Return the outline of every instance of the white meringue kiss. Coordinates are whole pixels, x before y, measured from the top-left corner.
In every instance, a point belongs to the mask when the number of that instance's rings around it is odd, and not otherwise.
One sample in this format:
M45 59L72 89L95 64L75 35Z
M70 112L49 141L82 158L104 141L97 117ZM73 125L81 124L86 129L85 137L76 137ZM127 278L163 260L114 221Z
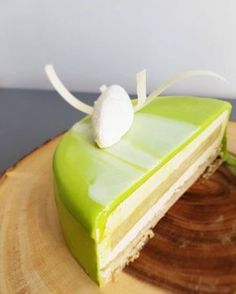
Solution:
M134 111L132 103L130 98L126 91L121 87L117 85L113 85L107 88L103 87L101 95L97 99L94 104L94 109L92 115L92 122L94 134L95 141L100 148L106 148L118 142L121 138L130 128L132 124L134 116Z

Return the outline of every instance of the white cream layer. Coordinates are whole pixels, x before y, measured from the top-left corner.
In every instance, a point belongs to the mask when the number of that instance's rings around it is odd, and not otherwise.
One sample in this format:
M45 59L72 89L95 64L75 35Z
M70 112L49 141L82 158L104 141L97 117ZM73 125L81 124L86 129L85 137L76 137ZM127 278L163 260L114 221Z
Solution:
M201 165L212 155L217 152L217 150L222 140L228 115L227 111L221 115L205 130L187 146L178 154L157 172L149 179L126 200L119 206L109 219L107 223L107 239L106 239L98 245L98 250L99 264L100 268L105 268L107 264L113 260L116 256L126 248L129 244L157 214L159 214L163 207L169 200L173 194L175 192L189 179L193 176ZM174 170L179 168L180 164L186 159L220 126L222 124L222 130L220 136L215 141L198 159L194 164L189 167L179 179L161 198L131 229L118 243L111 251L109 248L109 232L113 231L121 222L125 220L144 199L157 188L157 186L167 178Z

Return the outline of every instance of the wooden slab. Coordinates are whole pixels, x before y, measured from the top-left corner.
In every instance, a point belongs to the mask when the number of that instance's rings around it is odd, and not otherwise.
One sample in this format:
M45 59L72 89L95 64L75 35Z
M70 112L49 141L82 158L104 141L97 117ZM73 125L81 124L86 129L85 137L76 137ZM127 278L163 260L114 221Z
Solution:
M156 227L155 236L144 248L139 259L129 266L119 277L117 281L110 284L100 290L95 283L91 281L72 257L67 249L59 226L54 202L51 163L53 153L60 137L52 140L23 159L4 173L0 179L0 294L17 293L79 293L86 294L107 293L138 294L166 293L170 290L185 293L231 293L236 287L236 177L232 174L227 166L223 166L206 182L199 181L178 201ZM229 148L236 153L236 123L230 123L229 132Z

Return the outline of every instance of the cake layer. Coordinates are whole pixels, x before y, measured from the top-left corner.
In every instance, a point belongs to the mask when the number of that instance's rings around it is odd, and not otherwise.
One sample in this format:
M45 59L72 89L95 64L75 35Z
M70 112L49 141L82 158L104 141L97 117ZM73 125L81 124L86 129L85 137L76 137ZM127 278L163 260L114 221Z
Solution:
M221 144L227 120L227 112L223 112L208 128L186 147L168 163L164 166L149 179L115 210L107 221L107 226L110 227L105 234L106 238L98 246L98 252L99 266L103 268L116 257L119 253L124 251L129 244L135 237L146 223L150 221L150 211L158 216L160 211L162 211L164 205L172 194L181 187L183 186L183 183L193 176L193 171L197 169L206 162L220 154Z
M84 229L88 235L97 242L101 242L106 237L107 222L114 211L153 175L169 162L197 137L220 115L226 111L228 117L230 110L230 104L219 100L193 97L159 97L135 114L135 120L131 128L121 141L113 146L104 150L99 149L93 142L89 117L85 118L73 127L63 138L56 151L54 159L54 173L56 186L60 196L60 200L71 215Z

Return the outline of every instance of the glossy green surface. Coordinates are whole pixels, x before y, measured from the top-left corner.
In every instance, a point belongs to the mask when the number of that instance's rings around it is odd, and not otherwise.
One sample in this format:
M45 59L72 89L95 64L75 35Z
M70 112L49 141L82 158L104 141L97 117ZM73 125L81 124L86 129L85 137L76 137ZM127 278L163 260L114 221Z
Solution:
M55 195L57 208L60 222L65 240L72 254L79 262L90 277L99 284L102 282L99 278L99 272L97 260L97 249L95 241L90 237L84 228L70 213L65 207L61 200L60 192L55 186Z
M70 213L85 229L90 237L98 241L102 239L104 224L110 213L152 174L168 161L208 126L221 113L226 110L230 112L231 107L229 103L214 99L190 97L159 97L135 115L135 120L130 130L118 144L106 149L99 149L93 142L90 119L86 118L82 120L66 133L59 144L54 157L54 173L56 185L62 202Z

